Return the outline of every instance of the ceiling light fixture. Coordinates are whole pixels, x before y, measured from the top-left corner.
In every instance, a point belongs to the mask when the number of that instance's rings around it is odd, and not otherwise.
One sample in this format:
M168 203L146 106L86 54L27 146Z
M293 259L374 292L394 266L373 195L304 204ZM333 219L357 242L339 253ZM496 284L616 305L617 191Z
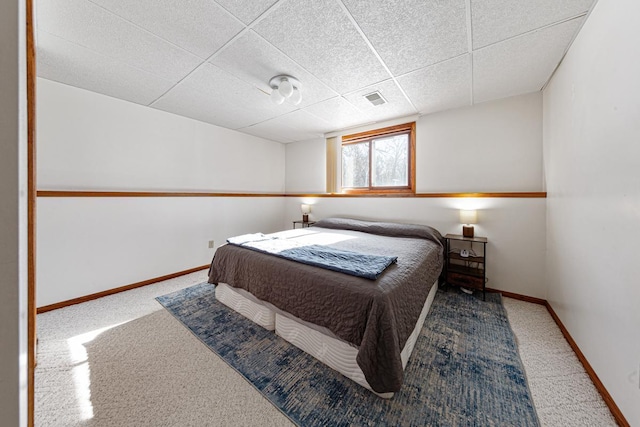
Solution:
M279 105L283 103L285 99L289 99L294 105L299 105L302 99L301 90L301 83L294 77L287 75L279 75L271 79L269 83L270 87L272 88L271 99L275 104Z

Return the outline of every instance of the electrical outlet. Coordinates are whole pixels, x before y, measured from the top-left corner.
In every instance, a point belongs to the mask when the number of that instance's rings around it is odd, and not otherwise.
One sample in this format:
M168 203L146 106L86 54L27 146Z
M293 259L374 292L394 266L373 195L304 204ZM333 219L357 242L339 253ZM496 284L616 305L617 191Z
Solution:
M209 248L214 248L214 240L209 240L208 245Z

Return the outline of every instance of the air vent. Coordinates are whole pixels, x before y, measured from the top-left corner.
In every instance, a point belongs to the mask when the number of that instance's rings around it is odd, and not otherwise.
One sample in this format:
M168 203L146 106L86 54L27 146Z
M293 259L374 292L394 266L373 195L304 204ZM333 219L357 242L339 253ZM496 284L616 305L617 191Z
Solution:
M382 104L388 103L378 91L371 93L363 96L370 102L375 106L384 105Z

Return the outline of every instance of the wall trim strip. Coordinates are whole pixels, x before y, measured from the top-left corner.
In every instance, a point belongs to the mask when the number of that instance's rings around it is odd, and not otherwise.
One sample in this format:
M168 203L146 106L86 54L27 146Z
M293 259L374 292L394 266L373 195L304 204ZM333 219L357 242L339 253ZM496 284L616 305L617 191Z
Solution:
M205 265L154 278L104 291L53 304L36 308L38 314L39 314L69 306L93 300L106 296L145 286L174 278L209 268L209 264Z
M490 198L547 198L547 192L501 192L479 193L415 193L363 194L321 193L243 193L221 192L193 192L127 191L87 191L65 190L37 190L37 197L44 197L70 198L77 197L150 197L297 197L320 198L352 198L356 197L379 198Z
M319 198L324 197L345 198L358 197L389 198L547 198L547 192L498 192L476 193L462 193L444 192L442 193L397 193L349 194L336 193L332 194L321 193L319 194L285 194L285 197L315 197Z
M497 292L502 294L503 296L537 304L544 305L581 363L615 419L619 426L624 427L630 427L630 425L603 384L570 334L547 300L509 292L500 290L487 288L486 291L491 292Z
M37 70L34 33L34 9L33 0L26 0L25 6L26 38L26 77L27 99L27 173L28 177L27 228L27 326L28 333L27 344L28 351L27 370L27 427L35 426L35 368L37 364L37 342L36 309L35 305L37 288L36 279L36 253L37 235L36 231L37 217L37 194L36 139L36 84Z
M211 192L188 192L172 191L166 192L154 191L150 192L144 191L87 191L65 190L38 190L37 197L57 197L61 198L90 197L98 198L119 197L283 197L284 195L280 193L233 193Z

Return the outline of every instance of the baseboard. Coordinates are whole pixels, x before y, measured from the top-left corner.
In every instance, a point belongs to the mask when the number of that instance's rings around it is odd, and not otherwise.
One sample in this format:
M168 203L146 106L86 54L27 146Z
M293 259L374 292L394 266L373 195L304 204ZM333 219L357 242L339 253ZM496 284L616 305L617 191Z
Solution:
M181 276L209 268L209 264L174 273L158 277L135 283L112 289L84 296L37 308L37 313L39 314L58 309L77 304L97 299L106 296L149 285Z
M546 305L547 301L543 299L538 298L524 295L510 292L491 288L486 288L486 291L489 292L499 293L506 297L541 305Z
M583 366L588 375L605 402L618 425L622 427L630 427L630 425L620 410L611 396L606 389L580 349L547 300L490 288L486 288L486 291L500 293L506 297L537 304L544 305L559 328L565 338Z
M589 363L577 344L573 339L564 325L549 303L545 301L545 306L556 323L567 341L582 364L587 373L610 410L618 425L622 427L630 427L630 425L601 381L594 370Z

